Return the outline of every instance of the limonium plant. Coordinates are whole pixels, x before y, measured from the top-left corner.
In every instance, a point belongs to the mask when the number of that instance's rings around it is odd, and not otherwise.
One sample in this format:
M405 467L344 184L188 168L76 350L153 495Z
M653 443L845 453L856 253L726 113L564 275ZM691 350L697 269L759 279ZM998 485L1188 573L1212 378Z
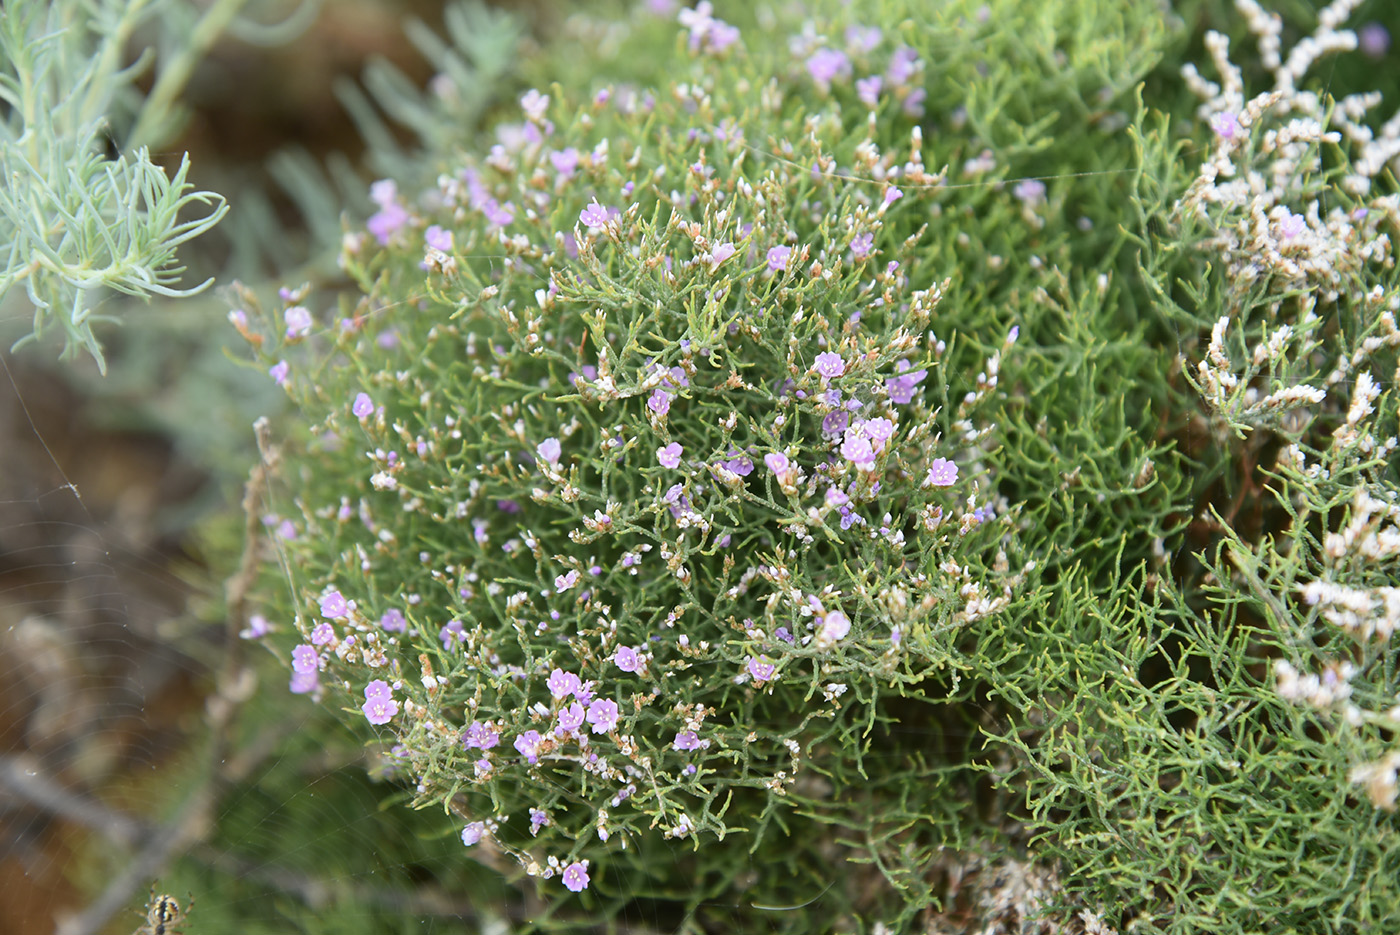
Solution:
M1250 2L1237 4L1278 86L1250 99L1219 35L1205 40L1222 82L1172 68L1182 126L1149 114L1134 90L1169 44L1145 10L1093 22L1113 51L1083 40L1087 4L1048 5L1044 11L884 4L866 21L854 5L816 14L761 11L765 26L707 4L644 4L628 27L571 19L564 37L675 48L665 72L610 80L635 59L598 62L593 86L531 81L465 151L440 152L436 185L376 179L371 217L346 229L340 257L354 295L286 286L274 300L240 289L233 321L298 410L274 453L286 494L270 516L268 602L254 635L289 666L290 692L340 709L378 746L419 807L437 807L466 857L529 878L568 911L616 917L639 900L749 908L798 931L820 924L821 899L838 899L849 928L896 926L957 895L948 848L1014 848L1062 893L1015 903L1023 917L1055 911L1083 931L1250 931L1256 922L1340 932L1400 904L1394 886L1357 891L1319 858L1300 905L1279 909L1280 863L1247 855L1257 823L1211 805L1261 800L1279 853L1303 849L1320 810L1371 830L1335 833L1374 877L1393 864L1380 824L1397 798L1388 638L1395 626L1394 400L1393 129L1366 135L1367 96L1335 102L1298 89L1316 56L1359 41L1340 26L1355 4L1334 3L1285 62L1276 21ZM1275 791L1287 770L1312 757L1335 767L1307 785L1307 808ZM569 55L522 69L522 75L566 73ZM1028 42L1057 52L1017 63Z

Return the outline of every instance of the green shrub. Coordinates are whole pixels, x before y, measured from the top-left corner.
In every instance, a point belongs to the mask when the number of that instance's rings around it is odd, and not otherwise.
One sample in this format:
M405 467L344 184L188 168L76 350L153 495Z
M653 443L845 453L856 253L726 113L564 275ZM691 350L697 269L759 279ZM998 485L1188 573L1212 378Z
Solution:
M301 289L242 309L263 362L301 408L279 457L289 497L270 522L281 563L268 582L269 646L294 665L292 688L373 724L421 807L442 807L480 860L535 876L568 919L667 906L695 924L808 930L907 925L954 895L944 853L981 847L1025 849L1071 891L1035 908L1158 931L1359 931L1396 910L1386 829L1395 788L1384 699L1394 695L1385 551L1348 559L1361 542L1394 543L1393 396L1360 368L1394 366L1393 196L1363 192L1357 174L1384 188L1385 144L1364 142L1359 108L1291 92L1247 105L1241 86L1173 85L1181 41L1152 4L885 4L798 20L765 7L738 30L704 9L623 25L576 17L526 73L569 80L522 96L467 152L439 152L439 184L423 193L377 181L368 231L348 231L341 260L362 294L332 302ZM1148 75L1166 107L1202 92L1203 110L1150 117L1134 91ZM1345 125L1349 148L1289 120L1288 110ZM1354 685L1354 714L1335 680Z

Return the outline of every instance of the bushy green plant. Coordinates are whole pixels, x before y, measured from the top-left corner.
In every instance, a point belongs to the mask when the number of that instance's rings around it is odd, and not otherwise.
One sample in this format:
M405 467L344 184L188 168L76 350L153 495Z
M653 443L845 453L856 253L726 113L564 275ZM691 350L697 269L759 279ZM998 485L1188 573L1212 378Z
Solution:
M292 689L370 722L422 807L442 807L476 858L538 878L566 914L623 919L639 905L671 904L693 922L802 930L901 926L948 898L946 850L1015 846L1059 872L1070 897L1028 904L1090 930L1357 931L1398 911L1384 812L1395 800L1389 717L1391 603L1394 398L1363 366L1394 367L1392 226L1387 144L1363 140L1361 104L1299 93L1309 56L1274 63L1280 90L1249 103L1212 37L1223 85L1150 73L1183 45L1154 4L1009 3L835 7L803 20L766 8L734 27L704 3L670 21L569 19L550 56L523 65L540 85L463 152L441 152L438 185L420 192L377 181L369 230L346 233L342 262L362 294L338 303L296 288L265 304L246 293L238 321L301 410L279 455L289 495L270 522L280 561L268 579L267 644L293 665ZM1315 48L1340 47L1346 3L1325 10ZM1169 114L1151 117L1134 92L1149 75ZM1322 390L1320 350L1342 361ZM1272 21L1242 2L1256 33ZM1301 865L1300 900L1283 900ZM1332 765L1300 781L1306 762Z

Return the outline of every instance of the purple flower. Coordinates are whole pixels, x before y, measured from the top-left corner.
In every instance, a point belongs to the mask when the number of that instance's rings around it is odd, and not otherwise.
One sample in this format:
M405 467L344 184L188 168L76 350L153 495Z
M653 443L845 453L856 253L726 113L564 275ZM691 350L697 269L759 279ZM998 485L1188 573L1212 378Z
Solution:
M454 245L454 238L452 232L445 230L438 225L432 225L426 229L424 234L425 244L434 249L444 252L452 252Z
M555 668L546 681L546 685L555 699L562 699L571 694L577 694L582 686L581 680L578 675Z
M540 459L552 465L557 465L561 455L561 444L557 438L551 437L541 442L537 447L536 451Z
M370 396L367 393L361 392L357 394L352 405L352 414L359 419L363 420L370 416L374 411L374 404Z
M821 48L812 53L807 60L806 67L812 78L824 89L829 86L831 82L839 77L848 77L851 73L851 64L845 53L835 49Z
M790 644L794 644L795 640L786 627L778 627L774 632L774 636L778 639Z
M1307 229L1306 219L1300 214L1288 212L1279 223L1280 236L1284 239L1291 239L1304 233Z
M657 449L657 458L659 463L664 467L671 469L678 468L683 451L683 447L678 443L673 442L664 447Z
M1358 33L1358 47L1363 54L1373 59L1379 59L1384 57L1388 51L1391 43L1391 37L1389 32L1381 22L1371 21L1362 26Z
M467 728L463 735L462 741L464 749L489 749L497 746L499 739L499 732L489 724L473 721Z
M775 474L781 475L789 470L790 464L789 460L786 455L780 452L773 452L764 456L764 464Z
M323 622L317 625L312 631L311 638L311 643L318 646L327 644L333 641L335 637L335 632L333 627L329 623Z
M730 242L725 242L715 246L708 256L708 263L712 270L716 268L726 260L733 256L736 251L735 246Z
M870 253L873 246L873 233L867 232L858 235L852 239L850 246L855 259L860 260L866 258Z
M723 461L723 467L735 474L744 477L748 476L752 473L753 467L752 460L737 450L729 450L728 456L731 460Z
M606 699L595 699L588 705L587 718L593 734L605 734L612 730L616 727L619 717L619 710L616 702Z
M527 118L534 122L543 120L550 101L549 95L541 94L537 89L531 88L520 99L520 104Z
M406 632L407 628L406 620L402 612L395 608L391 608L384 613L380 619L379 626L386 632L397 632L402 633Z
M556 733L561 735L570 733L580 727L583 722L585 715L584 707L576 701L561 709L557 714L558 728Z
M635 649L628 646L620 646L616 651L614 658L615 665L624 672L635 673L642 667L642 661Z
M1044 183L1037 179L1022 179L1013 189L1013 194L1029 207L1033 207L1045 200L1046 187Z
M310 333L313 323L313 319L309 310L300 305L293 305L285 310L283 315L286 326L286 338L293 338L303 337Z
M675 749L685 751L701 749L708 746L708 741L704 741L700 740L694 731L682 731L677 733L673 745Z
M569 890L576 893L586 889L591 881L587 869L587 861L582 862L574 862L565 868L562 875L562 881Z
M579 215L580 223L589 228L601 228L607 223L608 217L607 210L594 199Z
M916 371L904 373L885 381L886 388L890 399L893 403L903 405L911 402L917 385L924 380L927 375L927 370L921 369Z
M756 683L763 683L772 679L776 669L775 665L760 660L754 657L749 657L747 663L747 671Z
M845 39L848 46L859 52L868 53L878 46L882 37L882 31L877 27L854 24L847 27L845 34Z
M842 376L845 371L845 362L838 353L828 351L816 356L812 369L825 378L834 378Z
M294 672L304 674L317 672L319 668L319 659L317 651L314 647L308 644L302 644L295 647L292 651L292 663Z
M320 613L327 618L334 619L349 616L350 610L347 602L338 590L332 590L324 595L320 600Z
M399 712L399 703L392 698L392 693L387 684L377 679L366 688L366 700L362 706L362 710L369 722L374 725L383 725Z
M647 407L660 416L665 416L669 410L672 398L671 394L657 387L652 393L647 402Z
M930 463L930 467L925 481L925 485L944 487L950 486L956 482L958 473L958 468L953 462L943 458L938 458Z
M834 610L827 613L822 619L821 629L819 635L819 641L829 643L839 641L847 635L851 628L851 623L844 613L838 610Z
M529 810L530 818L530 829L532 836L536 835L540 827L549 823L548 814L543 810L531 807Z
M541 742L541 736L537 730L528 730L519 736L514 742L514 747L531 765L538 761L538 748Z
M557 576L554 581L556 591L561 592L567 591L577 584L580 576L576 569L572 569L565 574Z
M822 422L822 430L824 435L838 435L845 431L849 422L849 414L844 411L834 411L825 416Z
M290 681L289 690L295 694L305 694L315 691L319 686L319 676L317 671L309 672L294 672Z
M248 628L240 632L240 637L244 639L258 639L270 632L271 628L269 621L262 614L254 614L249 619L248 624Z
M902 190L893 186L891 186L885 190L883 197L883 203L886 207L904 196ZM897 261L892 264L891 273L897 266Z
M462 622L454 619L440 629L438 638L442 642L444 651L450 651L454 644L460 646L463 642L465 634Z
M1222 111L1211 116L1210 125L1214 133L1222 139L1233 139L1240 129L1237 115L1231 111Z
M895 50L891 57L886 73L886 77L892 84L903 85L916 74L920 66L916 51L908 46L901 46Z
M890 439L894 435L895 425L891 420L881 417L862 421L858 426L862 434L873 442L878 442L882 443Z
M875 466L875 453L868 439L862 435L848 430L844 439L841 449L842 456L864 470L873 470Z
M409 214L402 206L396 203L389 203L369 218L366 223L366 228L376 239L382 245L387 245L393 234L402 229L409 219Z
M566 178L572 176L576 170L580 159L578 150L572 146L564 150L550 153L549 158L552 165L557 173Z
M766 259L768 269L773 272L778 272L785 269L793 252L791 247L785 246L775 246L768 250Z
M883 78L877 74L856 80L855 85L858 98L869 107L873 108L878 105L879 95L883 85Z
M478 821L470 823L463 829L461 836L464 846L472 846L478 843L483 836L486 829L483 822Z
M285 385L289 372L289 365L286 360L282 360L269 369L269 374L279 386Z

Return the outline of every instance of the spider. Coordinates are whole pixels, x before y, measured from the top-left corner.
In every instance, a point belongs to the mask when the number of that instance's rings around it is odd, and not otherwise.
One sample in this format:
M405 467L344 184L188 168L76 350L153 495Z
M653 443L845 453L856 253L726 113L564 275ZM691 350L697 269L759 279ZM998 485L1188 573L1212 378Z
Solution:
M178 935L182 930L175 927L185 921L194 904L193 896L188 898L188 903L183 909L175 898L167 894L157 895L153 886L149 897L145 922L132 935Z

